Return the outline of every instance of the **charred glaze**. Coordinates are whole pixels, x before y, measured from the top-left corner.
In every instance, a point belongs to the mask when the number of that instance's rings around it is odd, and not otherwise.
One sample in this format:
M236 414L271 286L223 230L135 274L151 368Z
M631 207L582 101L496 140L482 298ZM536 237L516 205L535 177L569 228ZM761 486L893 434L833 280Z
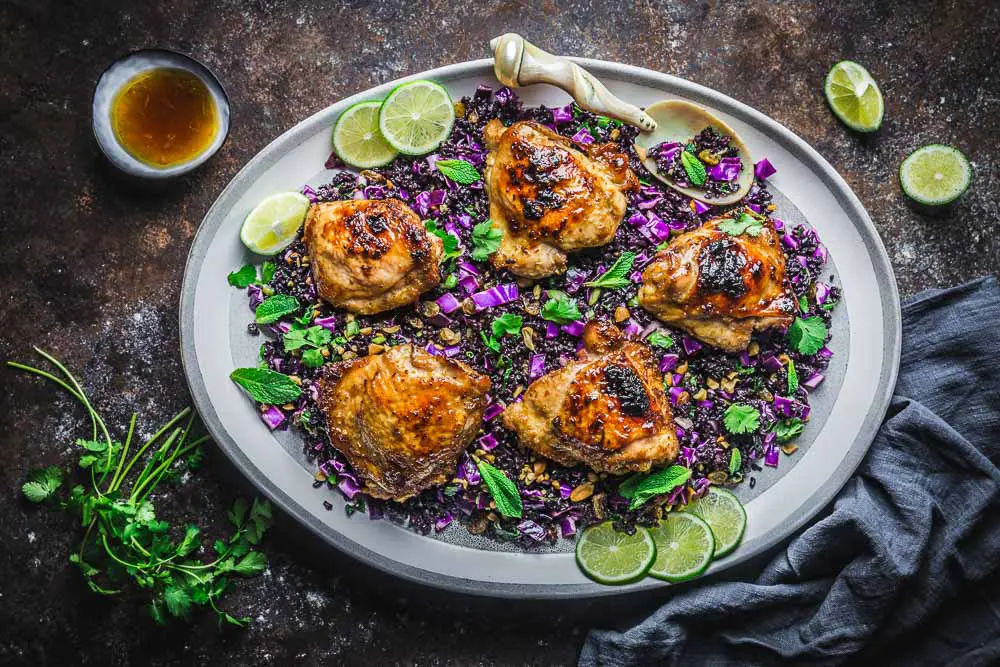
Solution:
M604 371L605 385L607 393L618 399L621 411L628 416L641 417L649 411L649 399L641 380L635 372L628 366L616 365L612 364L607 366Z
M698 258L699 267L698 282L699 289L710 292L722 293L732 297L739 297L747 293L747 286L743 278L743 270L747 263L746 258L737 244L731 239L724 238L710 241L703 246ZM759 261L753 271L756 275L759 271Z

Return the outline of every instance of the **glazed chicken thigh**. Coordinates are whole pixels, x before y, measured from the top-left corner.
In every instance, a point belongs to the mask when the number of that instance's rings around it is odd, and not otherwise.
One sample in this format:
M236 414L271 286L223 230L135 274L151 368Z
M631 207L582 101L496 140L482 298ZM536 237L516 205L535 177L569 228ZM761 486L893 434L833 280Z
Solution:
M733 352L745 349L754 330L787 326L793 321L794 297L785 272L785 262L777 234L769 221L763 222L755 235L745 232L734 236L718 227L728 218L717 218L707 222L700 228L674 238L644 271L638 297L641 306L665 323L682 329L708 344Z
M331 444L344 455L364 482L366 492L373 497L402 501L430 487L444 483L452 478L459 454L467 447L479 429L491 384L490 380L463 363L432 355L420 348L408 344L392 347L386 353L328 365L320 382L319 403L324 413Z
M486 125L484 136L489 152L486 164L485 179L493 222L504 234L500 249L490 257L495 268L508 270L521 277L538 278L565 272L567 252L604 245L612 240L623 218L626 206L626 192L638 187L638 181L628 165L628 158L613 144L577 144L536 122L520 121L507 128L495 118Z
M442 241L425 230L418 215L402 202L395 199L381 200L349 200L314 204L309 210L304 226L304 240L309 253L314 283L320 297L329 303L359 314L374 314L413 303L419 299L420 294L437 286L441 280L439 261L443 253Z
M675 424L656 361L647 345L626 341L618 328L608 323L594 321L585 326L583 347L576 360L543 376L530 385L521 402L510 405L502 415L504 426L518 434L521 444L564 465L584 464L596 471L616 474L644 470L674 461L679 451Z

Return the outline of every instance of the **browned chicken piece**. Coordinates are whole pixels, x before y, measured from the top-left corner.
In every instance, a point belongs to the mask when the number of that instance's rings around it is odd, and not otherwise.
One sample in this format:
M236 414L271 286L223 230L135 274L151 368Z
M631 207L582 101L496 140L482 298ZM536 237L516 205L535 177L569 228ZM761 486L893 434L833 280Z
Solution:
M463 363L432 355L421 348L408 344L393 347L384 353L328 365L320 382L319 404L324 413L331 444L344 455L364 482L365 491L373 497L402 501L428 488L447 482L454 475L458 457L479 430L491 381Z
M538 278L565 272L567 252L604 245L612 240L623 218L627 203L625 193L638 187L637 178L628 165L628 159L615 144L577 144L538 123L520 120L507 128L496 118L485 125L484 136L489 153L486 163L485 177L492 221L504 234L500 249L490 257L493 267L505 268L521 277Z
M402 202L395 199L381 200L349 200L315 204L310 207L304 225L304 240L309 252L313 279L319 296L330 304L361 314L374 314L416 302L421 294L436 287L441 281L439 261L443 254L443 245L440 239L426 231L418 215Z
M770 221L764 222L756 236L745 233L733 236L717 227L727 218L714 218L698 229L681 235L671 241L644 271L638 297L641 305L663 322L686 331L710 345L732 352L746 349L754 330L787 326L793 321L794 297L785 272L785 259L780 247L778 237Z
M521 444L564 465L584 464L596 471L615 474L646 470L675 460L678 450L675 424L656 360L647 346L625 340L620 330L610 323L593 321L586 326L583 337L584 345L576 360L539 378L529 386L522 401L509 406L502 415L504 426L518 434Z

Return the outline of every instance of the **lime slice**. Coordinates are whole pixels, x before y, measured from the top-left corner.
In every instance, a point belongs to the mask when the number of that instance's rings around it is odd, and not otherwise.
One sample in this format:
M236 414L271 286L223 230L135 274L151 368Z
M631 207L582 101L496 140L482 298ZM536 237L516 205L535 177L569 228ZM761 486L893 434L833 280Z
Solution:
M671 582L682 582L698 576L706 570L713 557L715 542L711 530L705 521L687 512L671 512L649 531L656 546L656 559L649 571L651 576Z
M378 129L380 101L368 101L358 103L350 107L338 117L333 130L333 145L338 156L346 163L360 169L367 169L386 165L394 159L398 153L385 140Z
M735 495L726 490L710 486L705 496L695 501L688 507L687 511L704 520L709 526L715 539L714 558L719 558L733 551L742 539L746 525L746 513L742 505Z
M880 128L884 112L884 102L880 91L875 81L867 70L857 63L845 60L833 65L825 80L825 95L835 115L850 128L859 132L874 132Z
M433 151L448 137L454 122L454 107L450 96L444 87L431 81L419 80L397 86L383 101L379 115L379 129L390 145L400 152L409 155L421 155Z
M611 522L609 521L587 528L579 537L576 548L576 557L578 565L587 576L602 584L623 584L635 581L644 576L656 557L656 550L652 539L646 529L639 527L633 535L616 531Z
M919 203L930 206L939 206L953 202L962 195L971 183L972 173L970 163L962 152L950 146L938 144L931 144L917 149L904 159L899 170L900 184L906 195Z
M241 240L248 249L262 255L274 255L294 242L297 232L302 225L310 205L310 200L299 192L284 192L269 196L260 202L251 212L244 221L240 233Z

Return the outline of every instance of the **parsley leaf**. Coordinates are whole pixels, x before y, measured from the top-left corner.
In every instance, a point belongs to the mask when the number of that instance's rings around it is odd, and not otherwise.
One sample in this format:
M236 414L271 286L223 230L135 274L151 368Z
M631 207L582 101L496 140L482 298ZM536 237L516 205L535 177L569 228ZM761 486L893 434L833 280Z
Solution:
M730 475L734 475L742 469L742 456L741 451L737 448L732 448L731 451L728 469Z
M822 348L828 333L826 326L821 317L817 316L806 318L795 318L788 330L788 339L797 351L806 355L814 355Z
M439 160L434 164L438 171L448 178L462 185L468 185L480 180L480 175L475 166L465 160L457 159L448 159L444 160Z
M22 487L22 492L29 501L36 503L41 503L52 496L63 483L63 471L56 466L33 470L30 474L28 480Z
M248 264L235 271L228 274L227 278L229 285L239 288L245 288L254 283L257 279L257 271L254 266Z
M630 252L625 252L620 255L608 270L596 279L583 284L588 287L598 287L612 289L619 289L632 285L628 277L634 263L637 254Z
M453 258L460 256L461 252L459 248L459 239L454 235L439 227L434 220L425 220L424 225L427 231L441 239L443 244L443 253L440 261L443 263Z
M543 319L560 324L567 324L581 319L582 315L579 309L577 302L569 296L562 293L555 293L555 297L550 292L550 298L543 305L541 311L541 315Z
M747 434L756 431L760 425L760 414L758 410L752 406L746 404L736 403L732 403L725 411L723 417L723 422L726 430L733 434Z
M510 480L505 473L487 462L480 460L477 465L481 476L497 506L497 510L505 517L514 518L521 518L523 511L523 507L519 491L515 483Z
M784 443L789 441L801 434L804 428L804 422L798 418L779 419L775 427L775 431L778 442Z
M744 212L739 215L735 220L731 218L724 220L718 224L718 229L732 236L738 236L745 233L750 236L755 237L759 236L763 230L763 226L761 221L749 214Z
M484 261L499 248L503 237L503 232L498 228L494 226L492 220L487 220L475 225L472 232L473 248L471 254L471 258L476 261Z
M299 304L296 298L292 296L283 294L277 294L266 299L256 308L255 315L256 324L267 324L272 323L287 315L294 313L299 309Z
M671 348L675 345L673 338L657 330L653 332L647 337L646 342L652 346L662 348Z
M704 164L693 154L685 150L681 152L681 163L691 184L698 186L704 185L707 178L707 173Z
M508 313L500 316L493 320L491 327L494 336L499 339L505 335L518 335L521 330L523 320L522 316Z
M799 386L799 382L796 369L793 360L789 358L787 368L787 387L788 395L791 396L795 393Z
M247 392L256 401L263 404L278 405L294 401L301 395L301 388L288 376L270 369L246 368L240 368L235 370L230 374L230 378Z
M259 573L266 569L268 563L267 558L264 554L258 551L251 551L246 555L232 567L232 571L238 574L247 575L251 575Z

